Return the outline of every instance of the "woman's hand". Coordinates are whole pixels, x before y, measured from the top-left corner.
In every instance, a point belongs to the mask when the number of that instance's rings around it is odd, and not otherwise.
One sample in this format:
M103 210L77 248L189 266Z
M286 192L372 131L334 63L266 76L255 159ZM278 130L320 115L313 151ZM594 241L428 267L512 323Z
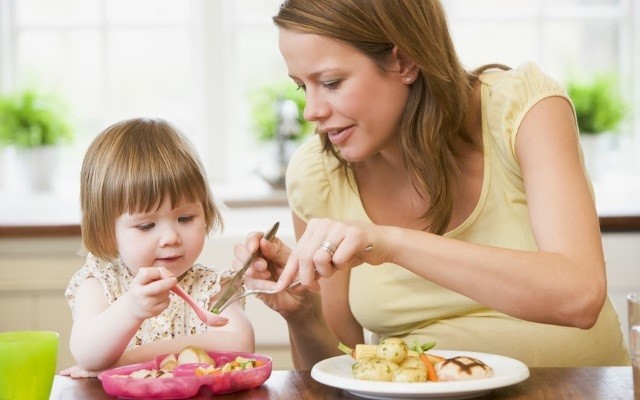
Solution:
M253 232L247 236L245 243L235 245L234 250L235 258L231 264L236 271L241 268L244 263L259 247L262 253L262 257L257 257L245 274L245 286L250 289L273 289L291 253L291 249L275 236L271 242L263 238L263 233ZM291 290L284 290L278 294L256 296L272 309L280 313L285 318L297 312L306 297L312 294L299 287Z
M316 291L320 290L318 278L328 278L338 270L347 270L365 262L378 265L386 260L389 254L382 238L384 228L370 223L356 222L345 222L328 219L310 219L295 248L291 253L279 277L276 289L282 290L295 280L300 279L303 287Z
M176 285L177 281L165 268L140 268L132 282L127 294L131 303L131 311L136 318L142 320L159 315L162 311L166 309L170 302L169 297L170 289Z

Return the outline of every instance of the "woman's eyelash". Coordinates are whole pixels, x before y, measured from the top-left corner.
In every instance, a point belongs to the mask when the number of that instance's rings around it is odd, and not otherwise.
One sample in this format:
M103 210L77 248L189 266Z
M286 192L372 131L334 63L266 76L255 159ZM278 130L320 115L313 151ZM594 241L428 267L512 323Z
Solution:
M330 89L334 89L338 87L340 85L341 81L340 79L336 79L336 80L329 81L324 83L323 84L324 87Z
M326 88L331 90L335 89L340 85L341 81L341 79L338 79L334 80L322 83L322 86ZM297 90L301 90L306 92L306 86L302 84L298 84L297 86Z

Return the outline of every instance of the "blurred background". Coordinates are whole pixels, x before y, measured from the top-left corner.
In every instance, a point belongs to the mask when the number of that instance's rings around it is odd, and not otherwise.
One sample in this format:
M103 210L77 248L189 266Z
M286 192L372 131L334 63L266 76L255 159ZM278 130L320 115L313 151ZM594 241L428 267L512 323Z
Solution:
M0 93L13 93L28 89L44 94L54 94L64 105L74 138L64 143L53 190L61 193L76 190L80 162L87 145L97 133L116 120L138 116L158 116L176 122L196 144L213 182L237 183L251 181L260 167L267 169L273 155L268 142L262 140L251 107L257 91L271 85L288 84L285 67L277 49L276 30L270 18L277 10L280 0L0 0ZM444 0L453 36L463 62L470 68L486 63L500 62L515 67L526 61L535 61L547 72L563 83L572 79L591 80L597 74L615 75L614 91L626 104L629 112L614 130L618 133L605 145L607 166L638 170L640 131L638 120L640 101L640 14L638 2L630 0ZM20 172L3 173L4 181L0 191L15 191L24 186ZM3 163L3 171L14 166Z
M163 117L180 127L197 146L217 196L229 206L225 214L227 230L210 242L203 255L206 261L224 265L231 261L232 244L242 240L249 230L263 230L279 219L284 240L294 242L289 213L282 191L281 172L289 154L312 129L300 119L305 100L289 80L277 47L277 32L271 20L281 0L0 0L0 316L0 330L25 328L54 329L63 332L62 344L71 322L62 293L72 273L83 264L77 253L79 246L78 178L81 160L90 141L107 126L126 117ZM531 60L570 89L576 106L580 105L581 137L601 216L640 216L640 1L629 0L443 0L456 46L465 65L470 69L486 63L502 63L514 67ZM609 234L605 238L609 266L621 272L610 274L611 291L622 294L640 281L637 265L640 233ZM261 329L257 329L259 350L281 355L275 366L289 367L286 330L281 321L250 300L249 311ZM18 119L31 121L25 129L15 128ZM60 366L72 363L64 348Z

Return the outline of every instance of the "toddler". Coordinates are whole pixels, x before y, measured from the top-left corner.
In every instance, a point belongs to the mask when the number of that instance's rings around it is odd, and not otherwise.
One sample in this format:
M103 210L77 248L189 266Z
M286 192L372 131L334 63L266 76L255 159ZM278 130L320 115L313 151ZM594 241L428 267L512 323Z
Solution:
M204 169L195 150L184 136L166 121L159 119L130 119L112 125L97 136L86 152L81 172L82 241L88 252L84 266L73 276L65 293L73 315L70 349L78 365L61 371L62 375L77 377L95 376L98 371L117 366L147 361L161 354L176 353L189 344L210 351L254 351L254 333L240 301L226 309L212 326L204 325L188 305L169 289L178 284L202 306L209 309L233 273L232 269L221 271L196 263L208 233L223 227L221 215L213 200Z

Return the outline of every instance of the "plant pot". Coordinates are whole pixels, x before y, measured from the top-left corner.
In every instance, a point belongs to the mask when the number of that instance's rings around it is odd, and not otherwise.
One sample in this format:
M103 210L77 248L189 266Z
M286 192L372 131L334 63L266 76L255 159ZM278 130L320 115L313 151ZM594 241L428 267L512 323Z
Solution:
M273 190L285 190L285 174L288 163L293 153L296 149L299 143L291 140L285 140L283 141L273 141L266 144L263 152L268 158L262 159L256 169L256 173L270 185Z
M59 160L60 146L41 146L43 147L23 148L16 149L16 155L17 169L21 185L28 191L37 192L50 192L54 190Z

